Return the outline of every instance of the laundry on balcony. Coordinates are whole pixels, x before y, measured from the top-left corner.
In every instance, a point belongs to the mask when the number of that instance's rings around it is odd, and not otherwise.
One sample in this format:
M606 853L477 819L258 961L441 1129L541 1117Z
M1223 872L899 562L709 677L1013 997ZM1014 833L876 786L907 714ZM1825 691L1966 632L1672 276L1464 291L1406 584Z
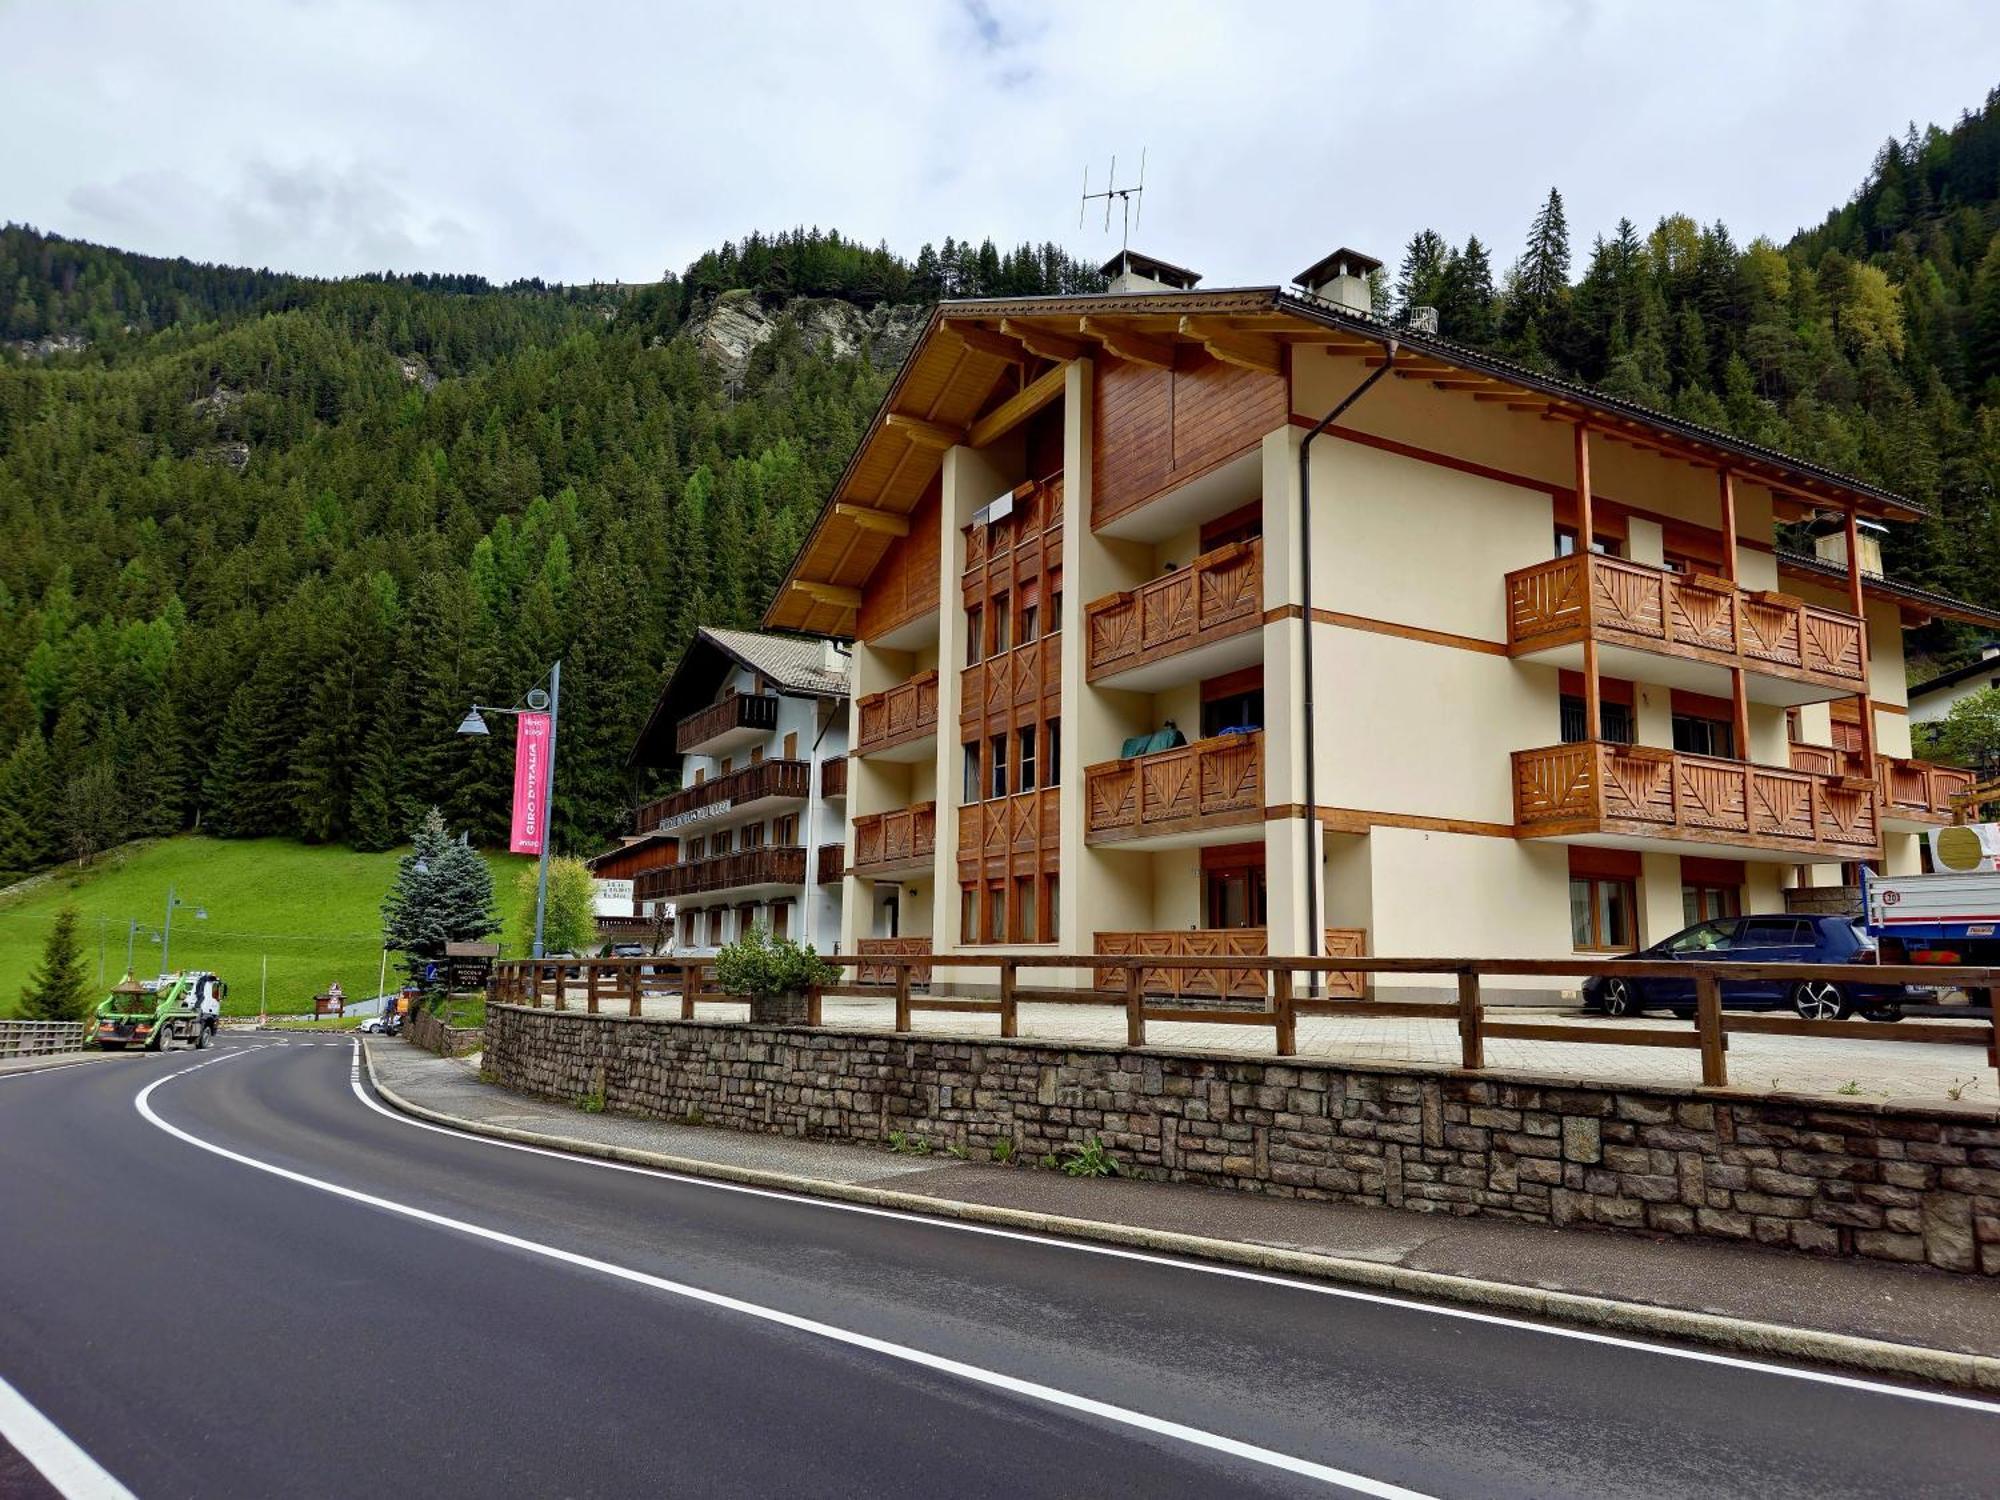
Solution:
M1161 730L1129 737L1123 743L1120 753L1120 759L1130 759L1179 747L1187 743L1186 737L1173 721L1169 720Z

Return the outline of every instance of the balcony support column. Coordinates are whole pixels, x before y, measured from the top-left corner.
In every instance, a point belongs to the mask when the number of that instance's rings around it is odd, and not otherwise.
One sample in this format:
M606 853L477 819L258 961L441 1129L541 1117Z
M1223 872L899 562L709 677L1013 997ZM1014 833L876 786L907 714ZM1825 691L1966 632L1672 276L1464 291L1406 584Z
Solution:
M1718 474L1720 516L1722 539L1722 576L1733 585L1741 585L1738 551L1737 510L1732 471L1725 467ZM1739 665L1731 668L1732 730L1735 755L1739 760L1749 761L1750 755L1747 692L1745 670ZM1740 594L1731 605L1739 612L1735 634L1740 649L1742 629L1740 613L1742 607Z
M1845 513L1845 546L1848 578L1849 610L1860 621L1859 650L1863 687L1857 698L1864 775L1874 778L1877 774L1875 725L1870 690L1869 634L1858 545L1859 540L1856 510L1850 507Z
M1582 607L1584 632L1582 642L1582 673L1584 681L1585 740L1595 742L1601 738L1601 688L1597 642L1591 626L1593 614L1591 568L1594 539L1594 521L1590 477L1589 428L1579 421L1575 427L1575 480L1578 523L1577 547L1584 585Z

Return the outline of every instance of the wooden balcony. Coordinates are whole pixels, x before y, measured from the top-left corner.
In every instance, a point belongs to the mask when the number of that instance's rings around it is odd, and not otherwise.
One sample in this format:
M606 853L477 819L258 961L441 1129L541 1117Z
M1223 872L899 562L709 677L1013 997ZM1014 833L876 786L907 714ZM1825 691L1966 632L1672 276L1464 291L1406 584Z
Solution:
M931 869L936 841L936 802L927 802L907 808L853 818L855 851L854 870L857 875L873 877L926 873Z
M966 667L961 674L961 728L975 731L983 719L1004 723L1011 708L1032 707L1040 700L1047 700L1045 712L1051 715L1059 713L1062 635L1058 632Z
M853 753L895 760L920 760L936 734L938 711L938 674L933 668L885 691L863 697L859 703L859 739Z
M1952 796L1970 788L1977 779L1972 771L1911 759L1877 756L1876 767L1883 827L1906 832L1950 822ZM1792 769L1828 776L1862 776L1859 754L1838 748L1794 743L1789 747Z
M779 759L746 766L639 806L634 815L634 832L643 833L723 816L734 812L753 813L761 806L806 799L810 782L810 766L804 761Z
M1864 692L1862 623L1850 614L1811 605L1785 594L1741 588L1717 577L1683 574L1600 555L1568 556L1509 573L1505 579L1510 652L1573 668L1581 664L1581 643L1587 635L1598 642L1603 674L1728 695L1728 668L1742 667L1750 699L1786 706ZM1676 665L1662 670L1662 658L1673 658Z
M1262 731L1198 741L1161 752L1086 767L1086 837L1090 843L1141 841L1163 847L1219 841L1232 829L1264 820Z
M1261 659L1263 607L1262 540L1226 544L1132 591L1107 596L1085 606L1089 680L1143 692L1246 666Z
M961 879L984 878L1039 869L1051 871L1058 869L1060 846L1060 788L1048 788L964 805L958 813L958 856Z
M1828 861L1874 857L1880 846L1880 795L1873 780L1766 766L1600 740L1513 753L1514 808L1518 835L1644 849L1690 843L1731 847L1747 857Z
M1261 928L1096 933L1093 951L1099 955L1219 959L1261 957L1267 955L1267 931ZM1234 968L1219 963L1215 968L1164 968L1141 971L1141 986L1144 994L1169 997L1198 996L1262 999L1267 996L1267 977L1262 970ZM1363 929L1326 929L1323 952L1330 957L1366 955L1366 935ZM1329 973L1321 981L1328 996L1357 998L1364 993L1365 975ZM1093 983L1100 990L1123 990L1125 981L1122 969L1097 969Z
M841 883L845 872L845 848L841 842L822 844L816 854L816 880L821 886Z
M678 721L676 728L676 749L683 754L717 754L751 743L774 732L777 726L778 698L769 694L733 694Z
M847 756L825 758L821 763L820 797L827 800L843 798L847 795L849 771Z
M640 877L635 886L635 897L640 900L671 899L764 887L800 887L805 880L805 853L799 846L766 846L676 864Z

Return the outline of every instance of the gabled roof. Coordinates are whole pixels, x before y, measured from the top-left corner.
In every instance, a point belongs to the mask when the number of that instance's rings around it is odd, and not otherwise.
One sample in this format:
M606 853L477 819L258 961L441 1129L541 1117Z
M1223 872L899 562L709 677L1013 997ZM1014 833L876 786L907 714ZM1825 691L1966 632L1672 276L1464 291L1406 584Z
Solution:
M1956 668L1908 688L1906 696L1912 702L1979 676L2000 676L2000 657L1979 657ZM1995 644L1988 642L1982 649Z
M1911 584L1864 572L1862 581L1864 594L1890 599L1908 606L1912 612L2000 629L2000 612ZM1844 565L1832 563L1813 554L1777 547L1775 554L1781 570L1817 574L1845 588L1847 575Z
M678 761L675 730L679 720L713 702L732 669L739 667L758 673L780 694L840 700L848 695L848 658L841 654L838 666L827 666L825 641L821 638L702 627L687 648L637 736L627 760L627 766L664 765Z
M1277 368L1285 345L1305 341L1380 362L1392 347L1397 374L1459 390L1479 389L1561 419L1586 423L1607 438L1710 466L1732 468L1787 500L1799 515L1818 507L1907 521L1923 517L1920 506L1887 489L1445 339L1399 327L1316 295L1270 287L971 300L940 303L909 355L764 616L766 626L825 635L851 635L862 591L938 473L946 450L962 441L978 447L984 430L1011 407L1015 415L1060 392L1061 370L1069 360L1101 353L1163 359L1181 342L1201 346L1220 359Z

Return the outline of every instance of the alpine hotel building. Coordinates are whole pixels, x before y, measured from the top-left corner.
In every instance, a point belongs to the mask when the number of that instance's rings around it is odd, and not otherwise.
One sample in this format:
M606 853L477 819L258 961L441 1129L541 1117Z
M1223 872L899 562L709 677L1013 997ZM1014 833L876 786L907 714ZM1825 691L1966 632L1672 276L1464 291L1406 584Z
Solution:
M1962 774L1911 761L1901 631L1926 617L1999 618L1882 578L1875 533L1921 513L1898 495L1370 316L1366 257L1344 249L1303 272L1295 289L1198 290L1194 274L1129 252L1104 295L947 303L936 310L786 578L765 625L853 642L840 950L1558 956L1650 943L1705 915L1784 911L1868 865L1917 869L1920 830L1943 821ZM1157 972L1149 989L1229 987L1220 970ZM1777 525L1812 522L1812 551L1779 546Z

